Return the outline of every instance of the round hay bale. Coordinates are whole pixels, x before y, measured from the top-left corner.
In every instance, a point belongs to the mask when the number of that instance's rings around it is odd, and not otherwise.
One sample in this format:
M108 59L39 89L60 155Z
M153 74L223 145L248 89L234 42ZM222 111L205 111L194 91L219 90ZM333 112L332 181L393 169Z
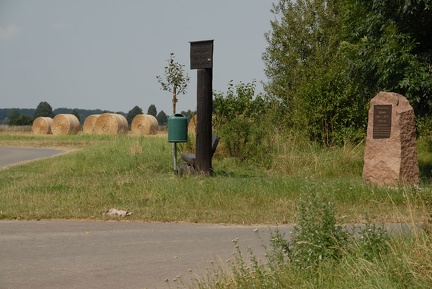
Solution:
M138 135L153 135L157 134L159 126L158 123L157 119L153 116L152 115L138 114L133 119L131 125L131 130L133 134Z
M94 132L96 134L105 134L112 135L120 133L126 133L128 129L128 123L126 119L123 115L110 113L105 113L100 115L97 119L95 123Z
M196 133L197 121L197 115L194 115L190 120L188 126L188 133L194 133L194 134Z
M97 118L101 115L99 114L92 114L94 115L89 115L85 120L83 126L83 132L87 134L90 134L94 132L94 130Z
M38 117L33 121L32 130L35 134L39 134L42 135L47 134L51 134L51 128L53 120L51 117Z
M71 114L60 114L56 116L55 116L51 127L52 133L55 135L61 135L76 134L80 129L80 123L78 119L75 115Z

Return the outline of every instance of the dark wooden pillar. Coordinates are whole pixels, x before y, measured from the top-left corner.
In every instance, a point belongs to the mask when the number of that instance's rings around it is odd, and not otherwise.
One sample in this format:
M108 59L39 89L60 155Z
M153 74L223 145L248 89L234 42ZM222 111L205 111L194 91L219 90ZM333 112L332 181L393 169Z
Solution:
M196 150L196 164L198 171L207 174L212 173L211 153L212 139L212 109L213 105L212 96L212 68L205 69L197 69L197 107Z
M205 40L201 41L190 42L191 46L190 55L191 69L197 69L197 107L196 150L196 169L198 173L209 175L213 173L211 160L212 156L211 152L212 140L212 110L213 106L212 99L213 58L213 40Z

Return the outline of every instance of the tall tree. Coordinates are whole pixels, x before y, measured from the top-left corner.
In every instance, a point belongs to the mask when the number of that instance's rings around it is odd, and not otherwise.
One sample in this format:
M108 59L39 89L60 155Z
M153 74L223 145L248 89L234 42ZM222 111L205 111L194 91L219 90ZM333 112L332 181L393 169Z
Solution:
M33 117L35 119L38 117L49 117L53 118L54 116L53 110L51 106L48 102L42 101L44 102L40 102L35 111Z
M25 126L31 125L33 120L32 119L31 117L25 114L21 114L19 118L14 121L14 123L11 123L12 125Z
M343 56L340 52L341 38L341 23L340 19L341 11L337 1L319 0L281 0L273 6L272 12L276 17L271 23L272 30L265 35L269 45L263 55L263 59L265 63L265 72L269 80L265 87L266 92L274 99L284 124L297 131L301 131L311 139L319 141L327 146L337 142L343 142L344 138L351 138L360 128L364 128L364 122L357 121L365 116L361 99L352 98L350 92L351 88L346 77Z
M173 114L177 113L176 112L177 95L186 93L186 89L190 79L187 73L184 72L184 66L174 61L175 57L174 53L170 53L170 57L167 61L169 65L165 67L165 81L161 76L157 76L157 80L161 85L163 90L171 92L173 95L172 104L173 102Z
M155 105L153 104L149 106L147 113L149 115L151 115L155 117L157 116L157 110Z
M367 107L370 99L379 91L393 91L406 95L414 107L417 115L430 114L432 107L432 75L430 31L432 20L431 0L412 1L408 0L348 0L344 1L330 0L280 0L273 5L274 19L271 23L271 29L266 35L268 46L263 56L266 74L269 80L265 87L266 91L274 100L285 125L304 132L309 138L327 145L342 143L346 140L356 141L364 138L367 121Z
M75 108L71 110L70 114L72 114L76 116L78 120L78 121L82 122L81 121L79 114L78 109Z
M429 115L432 107L432 48L432 0L413 1L409 0L383 0L379 1L357 0L345 0L344 37L346 44L346 55L350 62L350 74L354 76L357 81L368 87L371 93L375 93L380 90L393 91L405 95L413 106L417 116L424 116Z
M14 108L12 109L11 109L8 115L8 120L10 125L15 125L17 120L19 119L20 115L19 111L17 110L19 109Z
M166 113L162 110L157 114L156 118L158 122L159 125L166 125L167 123L168 118L167 117Z
M134 117L139 114L143 114L143 112L141 108L137 106L135 106L127 113L126 118L130 126L132 122Z

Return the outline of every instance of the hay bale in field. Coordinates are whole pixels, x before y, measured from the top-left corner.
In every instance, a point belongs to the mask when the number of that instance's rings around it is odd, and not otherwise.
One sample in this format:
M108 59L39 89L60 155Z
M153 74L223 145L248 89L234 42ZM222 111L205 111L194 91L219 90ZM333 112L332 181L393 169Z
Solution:
M112 135L120 133L127 133L128 129L128 123L126 119L123 115L110 113L105 113L100 115L97 119L95 123L94 132L96 134L105 134Z
M194 134L196 133L197 121L197 115L195 115L189 120L188 129L188 133L192 133Z
M53 120L51 117L37 117L33 122L32 127L32 131L36 134L44 135L45 134L51 134L51 128Z
M60 114L56 116L55 116L51 127L52 133L55 135L61 135L76 134L80 129L80 123L78 119L75 115L71 114Z
M158 129L159 127L157 119L153 116L152 115L138 114L133 118L131 126L131 130L133 134L138 135L154 135L158 133Z
M94 132L94 130L97 118L101 115L99 114L95 114L93 115L89 115L85 120L83 126L83 132L87 134L90 134Z

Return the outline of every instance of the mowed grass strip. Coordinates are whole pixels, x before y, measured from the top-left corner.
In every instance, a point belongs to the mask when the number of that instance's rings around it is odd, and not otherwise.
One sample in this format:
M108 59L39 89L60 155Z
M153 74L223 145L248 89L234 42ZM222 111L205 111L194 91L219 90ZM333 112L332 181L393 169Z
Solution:
M413 213L418 221L425 221L432 202L430 183L425 181L418 187L383 188L365 184L361 177L363 146L325 149L304 143L287 143L284 148L279 148L270 167L254 163L240 163L216 153L213 163L216 174L212 177L188 176L178 177L173 174L172 146L165 138L158 136L137 137L128 135L106 136L77 135L67 136L54 136L14 135L2 133L0 140L9 145L68 148L71 152L54 158L46 159L0 170L0 219L108 219L104 214L110 207L132 211L129 220L250 224L273 224L294 223L297 205L302 196L314 192L322 195L335 204L335 209L340 218L347 223L362 222L366 212L371 219L383 222L396 222L409 218ZM422 153L425 164L429 153Z

